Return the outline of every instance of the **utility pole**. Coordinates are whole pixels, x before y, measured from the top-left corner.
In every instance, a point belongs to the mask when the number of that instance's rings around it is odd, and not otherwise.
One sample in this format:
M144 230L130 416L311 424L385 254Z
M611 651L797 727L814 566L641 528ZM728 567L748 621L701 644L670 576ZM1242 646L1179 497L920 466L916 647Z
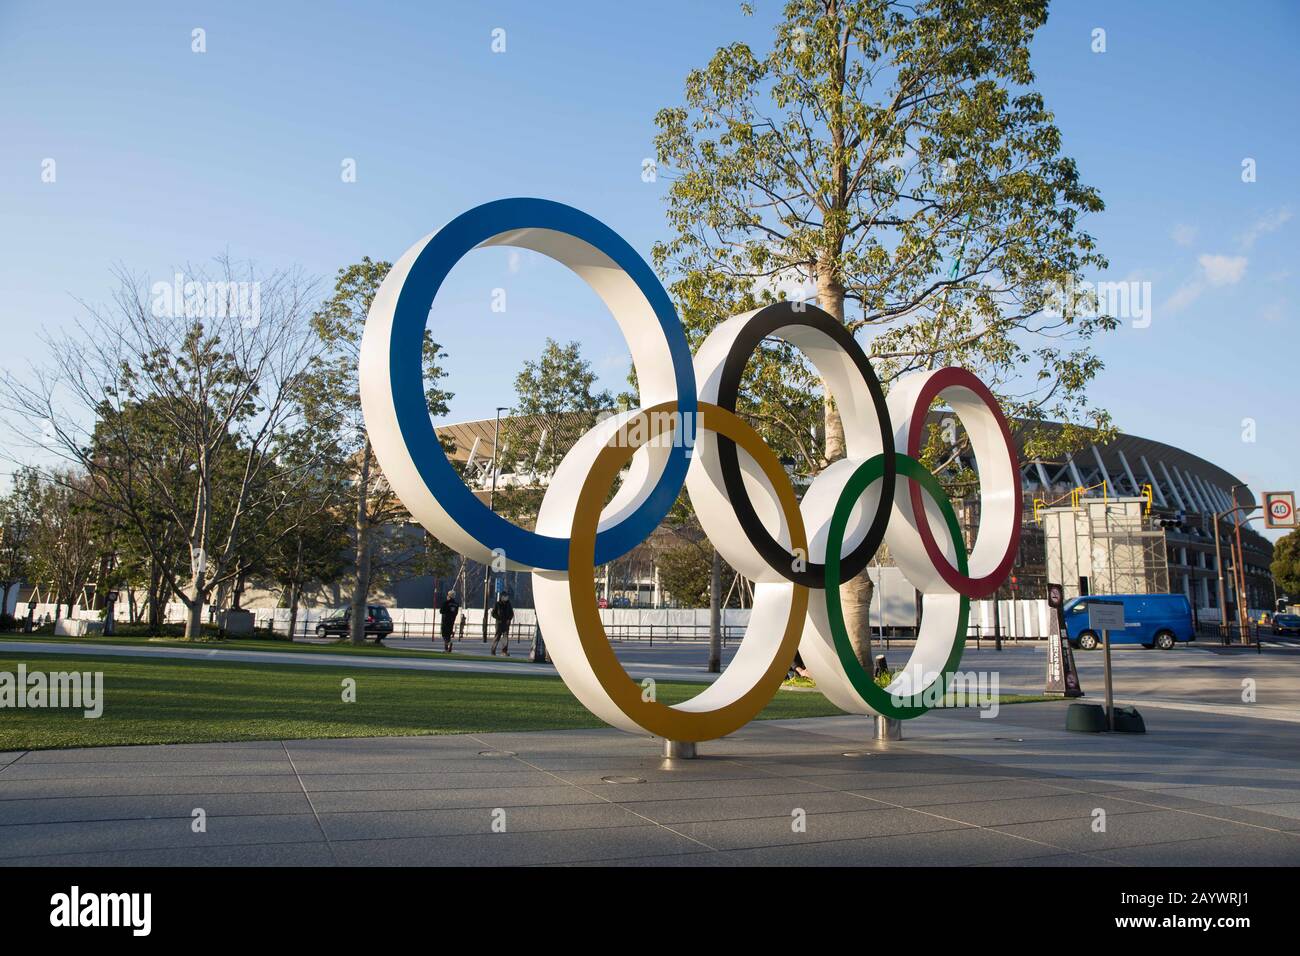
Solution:
M491 479L489 505L489 511L494 512L495 489L497 481L500 416L502 411L508 410L508 407L496 407L493 448L491 460ZM482 641L487 643L489 602L489 581L492 569L489 565L485 565L483 581L483 610L481 631Z
M1235 532L1235 548L1230 541L1230 555L1234 562L1233 575L1236 612L1239 627L1244 643L1248 624L1248 609L1244 608L1245 596L1245 573L1240 533L1242 513L1260 509L1262 505L1236 505L1236 489L1244 486L1240 484L1231 486L1233 509L1213 513L1215 540L1218 589L1222 637L1225 644L1231 639L1226 613L1226 598L1220 537L1220 521L1228 515L1233 515Z
M1000 652L1002 649L1002 637L1000 607L1000 586L993 595L995 650Z
M1243 486L1234 484L1231 488L1237 553L1235 571L1239 584L1237 608L1243 643L1246 639L1249 612L1244 564L1244 552L1242 547L1241 534L1240 508L1237 504L1236 495L1236 489Z
M1225 512L1215 512L1213 516L1215 543L1217 579L1218 606L1219 610L1221 639L1222 643L1227 644L1229 639L1228 624L1226 614L1226 599L1220 538L1220 522Z

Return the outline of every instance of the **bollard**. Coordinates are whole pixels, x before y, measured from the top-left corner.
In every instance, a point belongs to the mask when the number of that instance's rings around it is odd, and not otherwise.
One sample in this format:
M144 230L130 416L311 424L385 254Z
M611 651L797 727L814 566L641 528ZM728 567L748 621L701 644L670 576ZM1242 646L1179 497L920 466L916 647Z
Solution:
M902 721L897 719L877 715L874 719L874 739L880 741L902 740Z

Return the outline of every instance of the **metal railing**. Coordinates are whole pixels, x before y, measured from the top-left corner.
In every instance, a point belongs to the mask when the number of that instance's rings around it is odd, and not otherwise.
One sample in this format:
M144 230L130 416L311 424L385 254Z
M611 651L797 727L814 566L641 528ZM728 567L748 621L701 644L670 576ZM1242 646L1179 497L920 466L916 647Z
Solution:
M606 634L611 642L645 642L649 647L657 643L708 643L710 625L626 623L605 625ZM391 634L385 636L385 641L425 640L441 644L441 629L439 624L397 621ZM512 622L508 630L510 643L531 643L536 626L531 622ZM482 638L480 622L469 622L462 616L457 622L457 643ZM315 639L319 621L300 621L295 625L293 639ZM744 637L745 625L723 625L721 636L723 647ZM489 644L495 633L495 625L490 623L487 640ZM332 637L346 636L333 632Z
M1194 631L1197 640L1205 640L1225 647L1252 648L1262 654L1261 627L1257 622L1249 622L1244 629L1237 620L1227 622L1197 622ZM1269 633L1272 629L1266 628L1263 633Z

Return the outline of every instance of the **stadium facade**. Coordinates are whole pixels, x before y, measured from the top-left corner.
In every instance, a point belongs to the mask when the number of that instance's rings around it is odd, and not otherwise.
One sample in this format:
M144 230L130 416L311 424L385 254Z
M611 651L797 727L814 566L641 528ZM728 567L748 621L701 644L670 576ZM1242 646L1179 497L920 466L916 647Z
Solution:
M1219 578L1222 563L1224 600L1231 613L1238 603L1233 566L1236 538L1233 509L1258 504L1248 486L1225 468L1178 447L1151 439L1122 433L1106 444L1090 445L1055 461L1031 457L1025 453L1025 429L1017 429L1024 503L1022 545L1010 579L1003 587L1001 597L1041 598L1049 581L1063 584L1068 597L1081 593L1185 593L1203 621L1220 619ZM541 440L572 444L562 417L546 421L502 420L500 431L492 418L439 427L438 434L455 446L454 458L473 488L486 502L493 473L494 437L534 430L545 432ZM671 606L674 600L659 587L654 567L655 539L628 558L626 572L604 582L607 597L613 601L645 606ZM1241 534L1247 604L1252 611L1273 610L1278 596L1271 576L1272 544L1245 522ZM973 494L956 504L969 536L978 525L978 497ZM496 473L497 484L540 480L536 476ZM518 575L517 596L526 602L526 575ZM481 569L473 567L462 579L473 582ZM1052 423L1036 423L1037 430L1060 428ZM969 457L962 463L974 469L975 461ZM1215 521L1221 537L1216 548Z

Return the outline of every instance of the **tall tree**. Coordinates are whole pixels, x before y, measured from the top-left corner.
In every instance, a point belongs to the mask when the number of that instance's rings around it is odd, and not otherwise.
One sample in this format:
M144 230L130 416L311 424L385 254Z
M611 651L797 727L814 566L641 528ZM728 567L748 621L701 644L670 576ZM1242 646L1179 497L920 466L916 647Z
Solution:
M349 513L350 490L344 472L316 462L309 470L306 480L289 491L274 517L265 527L259 566L253 569L253 575L281 591L281 602L289 611L288 634L291 640L296 632L298 608L308 588L326 586L341 580L347 570L346 556L350 546L352 525ZM287 463L314 456L311 436L305 432L299 437L302 447L286 454Z
M1293 531L1275 542L1270 570L1275 582L1293 602L1300 602L1300 531Z
M670 184L667 200L672 238L654 247L655 264L675 275L671 289L685 321L697 337L728 316L779 298L811 299L855 333L869 332L873 364L884 383L912 370L964 364L988 380L1012 414L1033 420L1049 417L1106 429L1110 418L1087 402L1086 389L1101 365L1086 341L1116 323L1083 310L1052 308L1056 290L1105 261L1078 223L1081 215L1104 208L1096 192L1082 183L1040 94L1033 89L1029 42L1047 17L1047 0L788 0L770 51L757 53L743 42L719 48L706 66L687 75L684 105L658 112L657 158ZM797 470L813 474L845 454L843 427L832 397L823 386L814 421L806 401L783 405L779 376L810 376L808 366L767 356L751 363L749 405L765 438L797 454ZM843 588L846 621L860 661L870 663L870 582L865 572Z
M657 556L656 560L661 586L678 603L691 608L709 605L711 598L711 585L714 549L707 539L701 538L663 549Z
M220 258L212 274L193 269L181 289L164 282L149 286L120 268L118 289L108 309L88 307L89 318L47 341L53 364L24 379L8 372L0 383L0 405L47 436L46 447L85 470L90 480L88 493L134 522L168 584L187 607L186 637L200 637L203 610L216 590L238 574L240 551L259 495L275 495L277 482L265 481L279 437L299 414L295 396L317 345L305 322L310 284L291 271L263 276ZM148 507L160 511L183 539L189 554L188 567L174 568L145 531L140 488L148 488ZM154 444L160 435L166 440L163 451ZM177 469L183 465L186 478L178 480ZM284 471L282 481L298 476Z
M67 607L67 616L71 617L103 554L102 542L96 540L95 530L96 520L84 487L88 481L85 475L69 471L53 473L51 481L41 482L36 522L32 539L31 572L33 583L44 586L56 605L56 617L62 616L62 608Z
M95 462L101 476L113 468L113 481L102 478L89 485L89 494L97 519L97 531L108 543L114 558L112 583L125 585L132 621L137 623L147 606L149 631L161 634L167 602L182 585L183 568L189 567L188 528L174 520L160 489L168 489L173 500L191 500L197 484L186 447L155 408L156 402L110 404L107 400L97 412L99 419L91 436L89 458ZM135 601L135 590L144 592L144 608Z
M8 613L10 593L30 578L33 541L40 515L41 497L41 484L38 472L31 467L22 467L14 476L11 490L0 499L0 614Z
M325 351L316 361L304 392L304 405L319 442L350 473L354 555L351 573L351 643L364 644L364 625L369 594L374 583L377 549L408 546L389 535L376 535L375 528L402 520L407 513L382 475L367 435L361 408L358 363L364 324L375 295L392 264L364 257L361 262L339 269L332 295L323 302L312 318L312 326ZM423 343L423 364L427 406L431 416L446 415L452 394L439 385L445 374L440 364L446 355L426 328Z
M575 440L594 425L602 413L612 410L615 400L608 391L595 388L597 375L575 340L563 345L548 337L538 359L525 361L515 380L516 402L507 421L503 422L497 459L497 470L513 475L511 485L497 487L495 509L519 523L534 522L547 482Z

